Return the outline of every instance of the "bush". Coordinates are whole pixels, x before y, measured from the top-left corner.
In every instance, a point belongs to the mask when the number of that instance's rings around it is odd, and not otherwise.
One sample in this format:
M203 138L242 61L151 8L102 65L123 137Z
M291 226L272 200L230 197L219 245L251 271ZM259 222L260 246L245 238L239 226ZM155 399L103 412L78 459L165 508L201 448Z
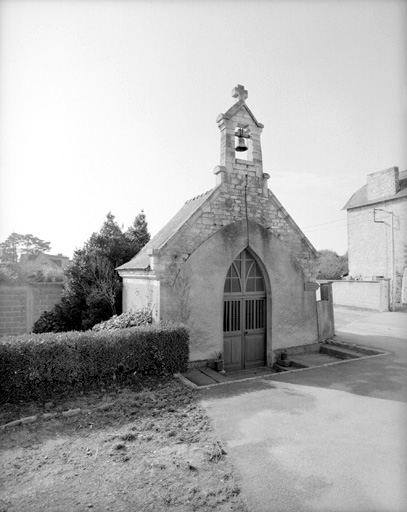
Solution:
M1 402L14 402L19 400L52 398L56 394L68 391L88 390L95 386L108 385L135 372L142 375L162 375L185 371L189 354L189 337L187 329L180 325L157 325L107 331L98 331L50 333L2 337L0 341L0 376Z
M108 320L95 325L92 329L93 331L112 330L121 329L145 325L152 323L152 314L151 307L146 307L133 311L126 312L120 315L115 315Z
M37 321L34 323L32 332L35 334L38 333L47 333L51 332L55 333L68 330L62 314L60 314L60 306L56 305L51 311L44 311Z
M63 269L49 268L43 268L43 269L35 271L33 274L27 275L27 278L35 281L36 282L64 282L64 273Z
M23 281L21 270L18 264L8 263L0 263L0 283L9 284Z

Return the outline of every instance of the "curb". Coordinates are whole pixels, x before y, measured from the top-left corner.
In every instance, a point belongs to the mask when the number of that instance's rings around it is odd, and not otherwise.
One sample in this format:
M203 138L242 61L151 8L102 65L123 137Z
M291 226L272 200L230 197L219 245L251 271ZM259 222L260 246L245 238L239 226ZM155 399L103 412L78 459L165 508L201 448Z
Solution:
M353 359L341 359L337 361L321 364L316 366L312 366L301 368L295 368L281 372L267 374L265 375L261 374L250 377L223 382L204 385L200 386L188 380L181 374L173 374L177 378L187 386L198 391L204 389L220 386L230 385L236 383L240 383L258 379L268 379L279 378L284 375L294 372L297 372L313 370L320 368L346 363L356 362L361 360L385 356L391 354L391 352L380 350L382 351L377 350L378 353L369 355L363 355L360 357Z
M40 416L38 415L21 418L10 422L6 424L0 425L0 430L2 430L23 424L31 423L35 422L39 419L48 420L57 418L58 416L63 417L71 417L76 416L80 414L90 414L96 411L104 411L110 409L116 402L109 402L90 408L83 409L79 408L66 410L60 413L59 412L51 413L45 413Z

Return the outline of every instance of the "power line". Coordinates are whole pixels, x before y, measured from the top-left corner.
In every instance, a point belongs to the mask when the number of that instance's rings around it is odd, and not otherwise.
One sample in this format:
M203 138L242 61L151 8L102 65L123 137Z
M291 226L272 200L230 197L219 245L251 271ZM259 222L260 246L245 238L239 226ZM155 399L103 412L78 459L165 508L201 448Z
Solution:
M341 224L343 225L329 226L321 227L313 229L307 229L303 228L303 231L305 231L308 233L312 233L320 230L324 230L329 229L334 230L339 228L343 228L347 227L347 224ZM364 224L372 223L373 221L369 219L365 220L363 220L355 222L352 223L352 226Z
M345 227L347 224L347 218L343 219L339 219L332 221L328 221L323 223L302 227L303 231L312 232L317 231L325 229L333 229ZM374 222L373 221L372 211L364 211L366 212L361 212L357 214L353 214L351 222L352 222L352 225L356 225L368 223ZM333 226L327 224L339 223L337 222L344 222L344 224ZM363 217L363 220L356 220L361 217ZM312 229L316 227L318 229ZM324 226L326 227L319 227Z
M314 227L321 226L321 225L330 224L332 223L346 221L346 217L345 219L339 219L322 223L314 225L306 226L303 229Z

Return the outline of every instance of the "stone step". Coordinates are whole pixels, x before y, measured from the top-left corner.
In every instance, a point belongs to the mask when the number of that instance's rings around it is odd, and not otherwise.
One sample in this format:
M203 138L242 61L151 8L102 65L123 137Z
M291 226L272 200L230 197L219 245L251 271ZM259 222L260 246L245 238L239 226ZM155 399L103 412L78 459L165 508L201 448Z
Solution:
M197 369L194 369L182 374L185 378L189 380L199 386L202 386L216 383L216 381L212 378Z
M220 382L224 382L228 380L225 376L217 372L210 368L206 367L204 368L200 368L200 371L217 382L220 383Z
M284 372L292 370L294 368L291 366L288 367L284 366L280 366L279 364L275 363L274 362L273 367L276 371L280 373L280 372Z
M355 351L350 350L346 348L336 346L327 344L322 344L320 347L320 353L339 358L340 359L355 359L361 356Z

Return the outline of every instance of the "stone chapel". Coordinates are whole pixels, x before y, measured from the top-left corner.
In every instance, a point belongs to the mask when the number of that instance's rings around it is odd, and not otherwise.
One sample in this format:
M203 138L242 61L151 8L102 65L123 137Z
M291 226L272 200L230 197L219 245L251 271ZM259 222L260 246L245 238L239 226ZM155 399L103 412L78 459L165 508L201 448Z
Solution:
M220 165L215 167L216 184L213 189L186 202L178 212L134 258L117 269L123 280L123 311L152 305L154 320L171 320L184 322L190 329L190 363L217 359L222 352L226 372L230 371L273 364L281 350L315 344L321 340L318 328L315 273L313 269L316 257L316 250L268 187L269 174L264 172L260 138L263 128L246 104L248 93L241 84L231 91L236 101L225 114L220 114L216 120L220 133Z

